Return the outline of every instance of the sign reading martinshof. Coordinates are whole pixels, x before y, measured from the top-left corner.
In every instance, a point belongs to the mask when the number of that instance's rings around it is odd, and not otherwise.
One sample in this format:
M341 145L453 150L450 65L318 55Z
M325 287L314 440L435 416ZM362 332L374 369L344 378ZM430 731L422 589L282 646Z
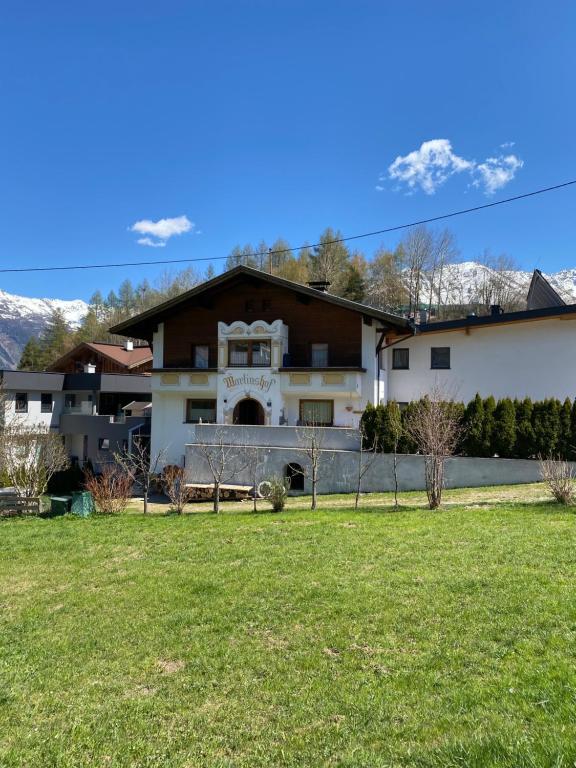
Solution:
M228 375L223 378L223 382L227 389L229 390L239 386L249 387L253 387L263 392L267 393L276 382L276 379L264 375L254 376L245 373L238 376Z

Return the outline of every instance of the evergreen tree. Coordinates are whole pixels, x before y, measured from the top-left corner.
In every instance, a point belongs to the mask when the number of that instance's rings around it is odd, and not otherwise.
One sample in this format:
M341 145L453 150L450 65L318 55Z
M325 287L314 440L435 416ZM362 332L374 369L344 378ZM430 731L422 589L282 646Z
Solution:
M402 434L399 442L398 453L412 454L417 453L417 447L414 441L408 433L405 427L406 423L410 421L413 417L414 412L417 412L418 406L418 401L414 401L407 404L407 405L401 413L402 427Z
M501 457L510 458L514 456L515 445L516 441L516 416L514 404L510 398L505 398L498 401L494 415L494 426L492 446L493 451Z
M478 393L475 398L469 402L464 411L464 430L463 447L464 453L469 456L475 457L484 455L483 450L484 402Z
M494 452L493 446L493 442L495 426L495 418L496 402L493 396L490 396L483 401L484 411L484 416L482 434L482 451L481 456L488 457L493 456Z
M571 417L571 444L570 448L569 457L572 461L576 460L576 398L572 404Z
M526 398L516 403L516 437L515 456L518 458L530 458L535 455L534 443L535 445L533 423L533 405L530 398Z
M560 407L559 412L559 429L558 452L562 458L568 460L571 454L571 447L573 442L572 437L572 425L571 421L572 401L567 397Z
M26 370L30 371L43 369L45 357L39 340L35 337L31 337L26 344L23 350L18 366L18 370Z
M356 302L363 302L365 295L365 284L364 279L358 266L353 263L347 264L341 296Z
M366 406L361 418L361 429L364 448L368 450L376 443L376 408L370 401Z
M535 403L533 410L534 448L535 455L545 457L551 456L557 453L560 427L560 403L556 400L548 399L543 401Z
M73 336L61 309L54 309L52 313L46 329L41 338L41 345L45 358L44 366L49 365L65 353L73 344Z

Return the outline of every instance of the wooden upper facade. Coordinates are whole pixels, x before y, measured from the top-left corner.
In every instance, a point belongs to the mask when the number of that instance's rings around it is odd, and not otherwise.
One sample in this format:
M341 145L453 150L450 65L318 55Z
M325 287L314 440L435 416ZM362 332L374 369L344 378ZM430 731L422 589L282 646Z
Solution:
M282 362L285 368L304 368L314 366L312 348L327 344L327 368L360 368L362 363L362 323L384 325L390 329L405 330L408 324L404 319L279 278L245 267L238 267L158 307L113 328L113 333L129 333L152 342L153 335L160 322L164 323L162 368L167 369L193 369L197 367L195 349L202 347L203 367L216 368L218 364L218 321L229 324L239 320L248 324L258 320L270 323L280 319L289 328L288 351ZM206 346L208 353L207 366L205 360Z

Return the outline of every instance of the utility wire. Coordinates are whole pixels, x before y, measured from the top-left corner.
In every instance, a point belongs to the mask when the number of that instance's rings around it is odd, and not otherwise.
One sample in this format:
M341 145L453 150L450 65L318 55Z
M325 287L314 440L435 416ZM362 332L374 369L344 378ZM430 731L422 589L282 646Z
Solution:
M576 179L512 197L440 215L403 224L319 243L309 244L272 251L272 250L250 253L249 257L268 256L298 251L304 248L313 248L325 245L341 243L394 232L459 216L483 210L561 189L576 184ZM162 265L223 260L229 258L226 256L179 259L113 263L61 266L9 268L0 268L0 273L19 273L82 270L154 265Z

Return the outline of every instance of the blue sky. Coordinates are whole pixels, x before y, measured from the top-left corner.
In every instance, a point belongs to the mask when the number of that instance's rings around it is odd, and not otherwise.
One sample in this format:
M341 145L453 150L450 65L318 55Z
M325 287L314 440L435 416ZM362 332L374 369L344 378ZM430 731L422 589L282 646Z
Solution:
M101 0L97 3L3 0L0 12L0 248L4 267L225 256L235 244L285 236L294 245L314 240L327 225L353 234L430 216L576 178L574 74L576 7L572 2L401 2L286 0L217 2ZM576 187L451 221L463 259L472 259L485 249L513 256L524 267L551 271L576 265L574 218ZM162 267L0 276L0 288L26 295L88 298L94 290L116 288L125 277L155 279ZM368 239L358 244L369 255L382 242L393 247L397 237ZM183 218L179 222L130 229L136 222ZM138 244L141 239L164 247Z

